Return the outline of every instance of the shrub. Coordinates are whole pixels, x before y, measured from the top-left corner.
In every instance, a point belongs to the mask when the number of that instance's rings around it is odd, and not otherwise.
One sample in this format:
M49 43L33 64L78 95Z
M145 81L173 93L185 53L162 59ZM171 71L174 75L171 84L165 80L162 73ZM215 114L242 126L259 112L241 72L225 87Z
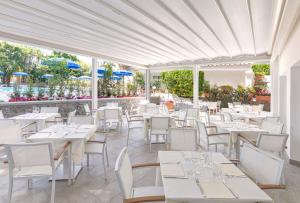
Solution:
M255 74L256 76L257 74L258 73L263 73L265 75L270 75L270 65L268 64L256 64L252 66L252 69Z

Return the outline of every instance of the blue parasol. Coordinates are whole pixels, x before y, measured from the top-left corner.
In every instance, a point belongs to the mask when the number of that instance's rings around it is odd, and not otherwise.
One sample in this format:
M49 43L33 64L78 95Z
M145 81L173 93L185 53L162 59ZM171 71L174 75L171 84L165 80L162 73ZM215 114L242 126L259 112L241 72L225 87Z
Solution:
M113 74L117 76L123 77L124 76L131 76L134 74L130 71L124 70L120 70L116 71L113 71Z
M99 75L100 74L104 74L106 71L104 66L100 66L102 67L99 67L97 71Z
M24 72L13 72L12 74L15 76L29 76L29 74Z
M45 74L40 77L42 78L47 79L55 77L51 74Z

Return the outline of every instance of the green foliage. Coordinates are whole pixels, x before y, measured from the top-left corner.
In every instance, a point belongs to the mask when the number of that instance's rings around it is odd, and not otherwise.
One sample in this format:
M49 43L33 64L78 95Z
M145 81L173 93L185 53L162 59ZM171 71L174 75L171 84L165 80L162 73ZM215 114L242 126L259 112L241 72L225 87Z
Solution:
M53 97L55 95L56 91L56 87L58 83L58 80L56 78L53 78L49 79L48 83L49 93L48 91L49 97Z
M133 82L137 89L139 89L144 90L145 88L145 83L144 74L141 72L136 72L134 76L133 77Z
M45 95L45 91L44 86L40 85L39 87L38 85L38 98L43 98Z
M192 70L174 70L176 71L172 71L162 72L161 74L162 80L169 92L177 95L181 97L191 98L193 95L193 74ZM199 93L203 92L205 88L204 83L204 74L201 70L199 73Z
M266 75L270 75L270 65L268 64L256 64L252 66L252 69L255 74L255 75L260 74Z
M11 98L17 98L21 96L21 94L19 85L15 84L13 88L13 92L11 96Z
M33 86L32 81L30 81L26 91L25 94L27 98L32 98L34 93L33 88Z

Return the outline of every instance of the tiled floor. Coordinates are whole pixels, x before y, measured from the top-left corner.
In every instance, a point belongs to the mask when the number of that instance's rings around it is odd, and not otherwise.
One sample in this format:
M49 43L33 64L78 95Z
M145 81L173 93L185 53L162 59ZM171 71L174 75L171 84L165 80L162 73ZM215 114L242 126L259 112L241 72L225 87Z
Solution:
M67 182L57 181L56 188L56 203L63 203L119 203L123 202L119 187L117 183L115 175L113 171L115 161L119 152L126 144L126 138L127 132L126 128L123 128L120 134L117 132L106 133L108 138L108 150L110 163L110 167L108 170L108 181L105 183L102 165L100 157L92 157L91 159L90 168L84 167L73 186L68 186ZM25 181L18 181L14 183L13 202L32 203L41 203L50 201L50 197L51 185L47 179L40 179L38 180L34 180L32 189L27 189ZM267 193L273 198L275 203L296 203L300 202L300 168L295 166L287 165L285 173L287 188L286 190L268 190ZM142 130L136 130L132 132L132 136L130 141L129 152L133 163L148 162L155 161L157 156L157 149L163 149L163 146L155 145L153 147L152 153L149 153L149 146L144 144ZM154 185L155 171L153 168L143 169L144 170L136 169L134 172L135 184L141 186ZM7 165L1 163L0 168L0 202L7 202L8 179L7 172Z

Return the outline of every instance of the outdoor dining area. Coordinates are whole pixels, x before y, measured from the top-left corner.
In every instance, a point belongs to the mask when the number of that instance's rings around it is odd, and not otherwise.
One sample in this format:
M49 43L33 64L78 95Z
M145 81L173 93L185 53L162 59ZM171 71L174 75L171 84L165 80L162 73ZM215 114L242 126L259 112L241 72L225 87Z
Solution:
M110 102L94 111L86 104L82 106L85 112L80 115L75 110L68 113L67 117L61 117L58 107L47 107L35 108L30 112L10 118L4 118L2 112L0 121L1 135L1 171L8 176L8 182L0 191L1 200L7 202L26 201L26 196L31 196L28 201L48 202L75 201L74 195L78 197L83 193L73 194L78 190L82 190L87 185L86 181L96 181L87 187L91 190L95 190L99 187L100 198L111 198L106 202L160 202L274 202L266 191L285 190L285 150L288 134L283 133L284 124L280 122L278 117L272 116L270 112L263 111L262 105L244 105L240 103L228 104L229 108L221 108L213 103L200 101L197 105L184 103L180 109L162 103L158 105L142 99L139 103L130 105L125 110L116 102ZM135 187L133 172L144 167L149 167L153 170L146 173L147 179L152 178L142 187ZM37 190L32 188L40 186L43 182L43 188L41 200L35 199ZM135 166L131 160L132 153L137 155L139 162ZM98 194L92 194L88 199L92 201ZM113 191L108 190L117 190L119 194L115 196ZM111 183L117 188L112 189ZM5 175L0 180L5 179Z

